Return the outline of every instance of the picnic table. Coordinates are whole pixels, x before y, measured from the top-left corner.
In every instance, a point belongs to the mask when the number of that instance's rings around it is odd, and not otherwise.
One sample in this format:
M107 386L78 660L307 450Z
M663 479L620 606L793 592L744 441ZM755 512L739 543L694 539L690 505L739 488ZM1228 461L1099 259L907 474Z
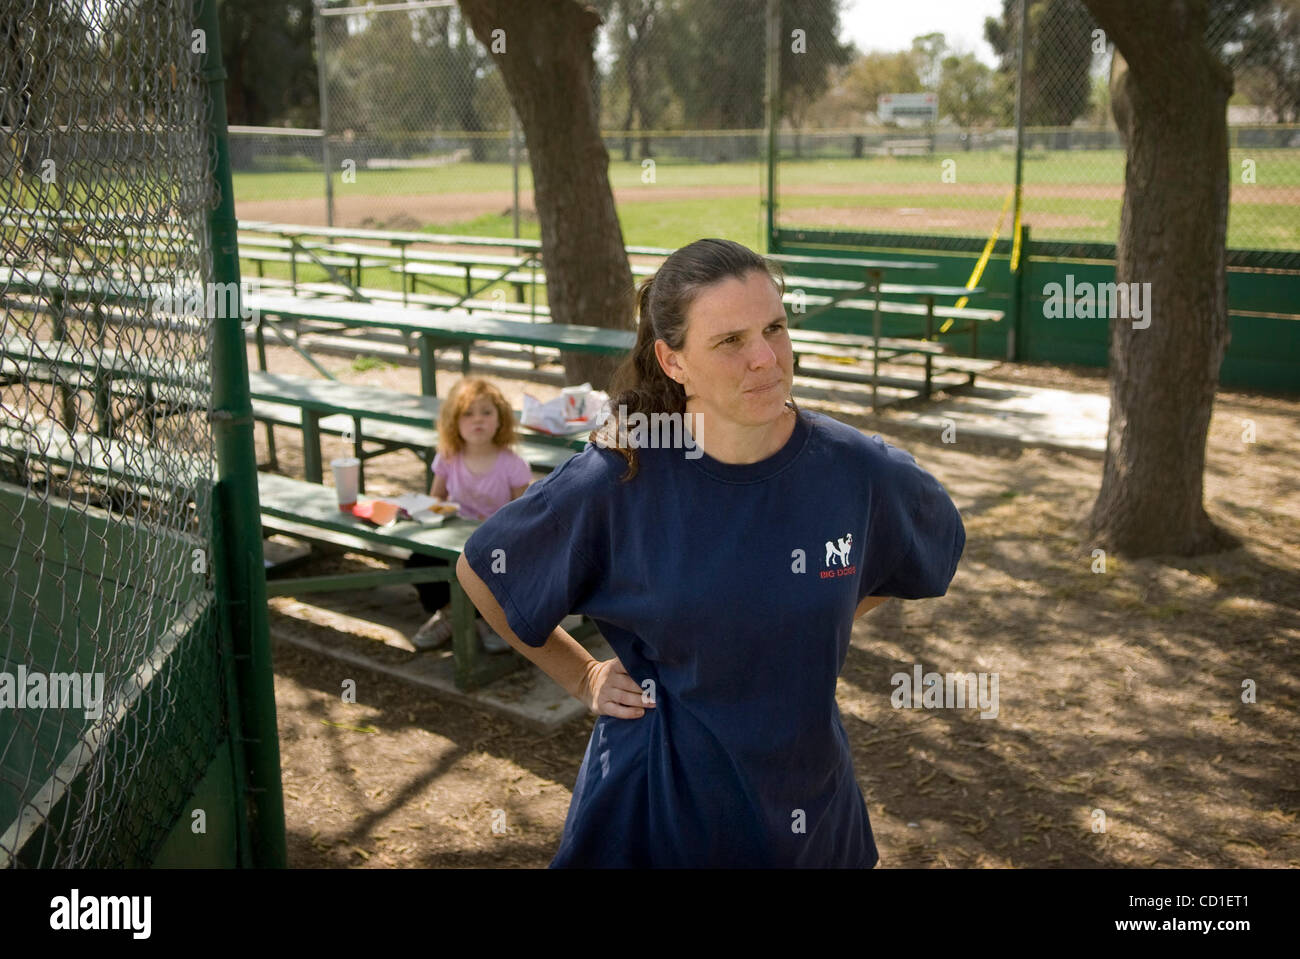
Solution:
M363 269L383 267L388 264L387 258L368 252L350 252L319 244L301 244L293 241L270 239L253 241L242 237L238 242L240 259L253 263L260 282L266 283L264 264L269 263L288 263L290 267L289 288L296 291L300 256L320 267L334 280L355 291L363 284ZM345 271L341 276L339 270Z
M254 417L268 425L269 451L275 466L275 446L271 428L275 425L301 428L303 439L304 476L315 484L323 479L322 433L352 436L355 456L363 462L396 448L421 451L426 465L431 467L438 437L435 429L442 403L436 397L403 393L386 389L262 371L249 371L249 381ZM534 468L545 471L553 470L586 445L585 435L566 437L529 433L521 429L520 454ZM376 451L363 450L364 440L378 441L382 447ZM432 472L426 473L426 489L432 482ZM364 468L359 489L364 492Z
M440 234L408 231L396 231L279 223L270 221L248 220L240 219L237 224L239 231L263 233L285 237L317 236L350 239L372 240L398 245L420 244L474 246L535 250L541 251L541 241L532 239Z
M55 465L67 471L88 474L109 489L130 489L133 496L143 496L153 499L188 500L215 482L213 459L182 451L144 449L105 435L70 429L51 419L40 417L33 420L21 420L0 414L0 459L9 459L18 471L25 472L32 460Z
M333 489L269 473L258 473L258 485L263 527L282 534L331 544L387 558L402 558L414 552L448 561L448 566L384 570L267 581L267 596L298 595L310 592L361 589L404 583L447 581L451 588L452 645L455 667L455 683L460 690L471 690L522 667L529 662L516 652L486 655L479 652L473 607L455 576L455 564L479 522L458 516L432 527L413 521L402 521L380 528L339 510ZM571 634L578 641L597 634L596 625L586 618Z
M51 383L59 394L59 415L65 429L72 430L78 418L71 395L81 391L91 392L98 434L112 438L119 420L148 410L151 415L142 418L146 435L152 435L155 415L207 408L207 395L199 388L210 376L208 365L151 359L137 354L98 346L89 349L67 340L34 340L18 335L0 338L0 385L35 378ZM115 393L125 397L128 404L114 417L110 397Z
M499 342L552 347L560 350L622 356L635 344L635 334L629 331L565 324L535 324L493 314L472 314L463 310L438 310L399 308L395 306L313 299L259 293L246 295L244 302L257 316L257 342L260 369L266 370L265 349L262 329L267 316L291 321L306 320L336 323L345 328L372 328L385 329L418 336L422 393L436 396L435 350L451 346L462 349L462 372L469 375L469 347L476 342ZM272 323L271 328L281 341L311 363L325 378L334 378Z

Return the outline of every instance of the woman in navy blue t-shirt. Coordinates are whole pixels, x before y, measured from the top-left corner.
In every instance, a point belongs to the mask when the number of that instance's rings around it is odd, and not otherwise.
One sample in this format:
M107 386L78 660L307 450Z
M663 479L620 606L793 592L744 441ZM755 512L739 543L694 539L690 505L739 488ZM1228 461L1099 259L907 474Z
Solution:
M615 376L611 391L612 418L581 452L490 518L469 538L456 572L468 595L497 632L597 715L553 866L872 867L878 857L834 694L855 618L891 597L918 598L944 595L964 547L966 531L944 488L906 453L819 413L799 410L791 397L793 365L780 270L738 243L705 238L676 251L638 291L638 344ZM617 657L599 662L557 625L570 612L591 616Z

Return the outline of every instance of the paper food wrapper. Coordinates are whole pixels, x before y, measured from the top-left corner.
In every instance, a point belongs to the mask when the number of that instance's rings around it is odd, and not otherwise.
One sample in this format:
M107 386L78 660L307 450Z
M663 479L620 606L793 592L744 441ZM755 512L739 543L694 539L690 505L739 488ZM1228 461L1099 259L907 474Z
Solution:
M409 493L393 497L378 498L354 505L352 509L353 515L366 520L377 526L386 526L402 520L413 520L428 525L437 525L448 517L429 509L436 504L453 505L424 494L416 493Z
M585 433L602 425L609 416L609 395L603 391L593 391L586 396L583 418L578 420L566 420L564 397L560 396L543 403L527 393L523 393L522 425L538 431L554 435L568 435ZM590 383L582 385L590 388Z

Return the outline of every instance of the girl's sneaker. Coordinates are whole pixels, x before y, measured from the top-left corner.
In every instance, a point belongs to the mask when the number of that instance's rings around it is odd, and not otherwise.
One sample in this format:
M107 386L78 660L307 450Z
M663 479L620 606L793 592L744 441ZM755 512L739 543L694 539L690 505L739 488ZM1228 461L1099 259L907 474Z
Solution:
M476 627L484 650L490 653L504 652L511 649L510 644L496 633L485 619L476 619Z
M450 614L445 610L439 610L411 637L410 642L419 651L428 651L440 647L451 639L453 631Z

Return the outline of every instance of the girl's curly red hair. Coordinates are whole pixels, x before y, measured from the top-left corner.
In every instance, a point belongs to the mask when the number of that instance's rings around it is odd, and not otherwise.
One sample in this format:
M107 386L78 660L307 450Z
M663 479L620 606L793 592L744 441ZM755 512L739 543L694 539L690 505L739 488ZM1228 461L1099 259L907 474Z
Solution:
M493 439L494 445L509 448L516 442L517 436L513 412L508 402L498 388L486 379L478 377L468 377L459 381L452 389L440 408L437 426L438 432L438 450L444 457L462 453L465 445L459 431L459 418L477 399L486 398L494 405L498 413L499 424Z

